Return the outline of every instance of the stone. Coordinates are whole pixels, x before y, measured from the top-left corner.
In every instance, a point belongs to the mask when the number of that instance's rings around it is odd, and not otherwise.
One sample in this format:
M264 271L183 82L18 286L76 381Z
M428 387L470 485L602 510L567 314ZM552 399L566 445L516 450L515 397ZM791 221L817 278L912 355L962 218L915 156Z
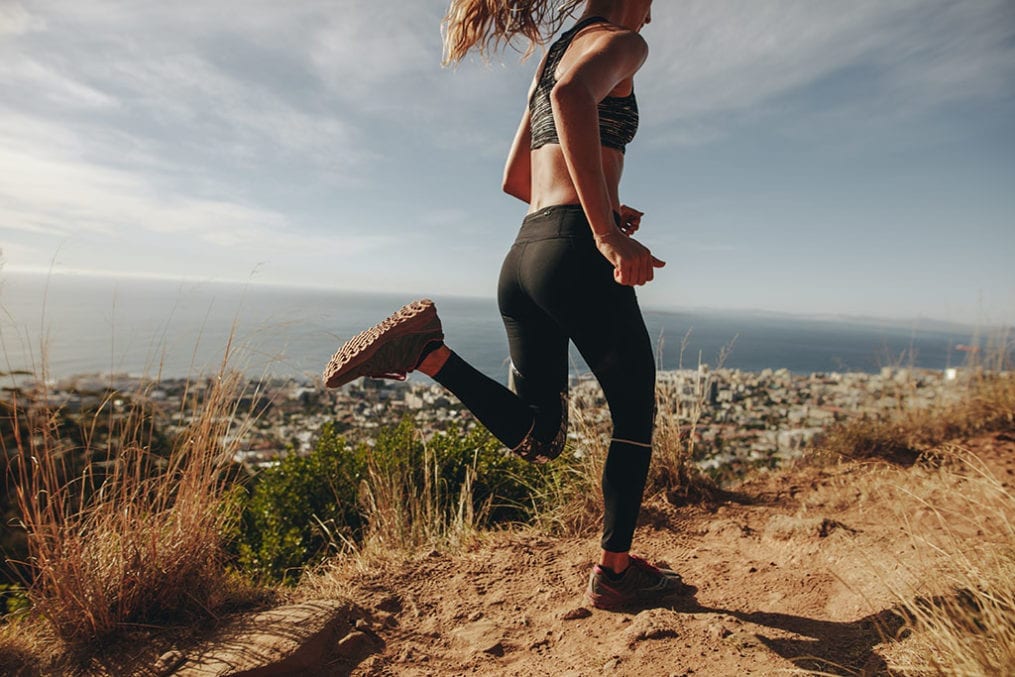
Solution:
M344 657L355 657L369 652L372 647L373 641L371 637L364 632L354 631L348 634L339 641L337 647L337 654Z
M576 607L561 613L561 620L567 621L587 618L592 616L592 611L586 607Z
M619 667L621 663L621 659L615 655L609 660L605 663L602 669L603 672L611 672L615 671Z
M323 663L333 655L340 639L350 634L356 608L348 602L320 600L276 608L266 611L241 615L214 633L205 644L190 652L186 664L174 673L174 677L222 677L229 675L248 677L279 677L299 674ZM364 633L354 632L352 634L367 637Z
M679 622L679 616L673 611L662 609L650 609L637 614L631 624L623 633L624 640L629 647L641 641L675 638L679 636L677 629Z
M506 650L501 629L494 622L487 620L480 620L454 629L451 634L454 640L460 644L470 649L475 653L483 653L495 656L503 656Z
M170 650L161 655L153 666L153 671L160 676L170 675L186 661L186 656L178 650Z

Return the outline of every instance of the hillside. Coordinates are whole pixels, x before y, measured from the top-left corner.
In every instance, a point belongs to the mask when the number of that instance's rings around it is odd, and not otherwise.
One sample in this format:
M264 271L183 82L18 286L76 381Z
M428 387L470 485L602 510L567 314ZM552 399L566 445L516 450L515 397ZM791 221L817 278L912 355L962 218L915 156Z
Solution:
M991 553L1001 552L1012 563L1012 479L1015 474L1015 436L1000 432L946 447L945 461L904 467L877 462L803 466L756 476L720 505L676 508L657 498L649 501L636 539L639 552L677 569L699 589L696 597L660 607L620 613L586 609L581 594L595 551L595 538L559 540L512 531L483 536L457 551L429 552L410 557L374 556L331 566L302 583L291 602L332 607L342 631L315 649L309 665L248 674L393 675L501 674L510 675L733 675L820 671L827 674L890 674L930 665L935 651L923 626L911 634L905 620L915 614L959 611L962 641L976 643L981 630L992 623L976 600L977 585L1011 599L1010 579L999 592L988 579ZM231 674L222 655L264 656L264 667L281 656L272 642L299 644L300 625L259 627L248 619L246 629L229 639L181 646L165 636L131 656L91 664L97 672L156 674ZM988 648L1011 660L1012 644ZM150 669L156 657L169 650L157 672Z

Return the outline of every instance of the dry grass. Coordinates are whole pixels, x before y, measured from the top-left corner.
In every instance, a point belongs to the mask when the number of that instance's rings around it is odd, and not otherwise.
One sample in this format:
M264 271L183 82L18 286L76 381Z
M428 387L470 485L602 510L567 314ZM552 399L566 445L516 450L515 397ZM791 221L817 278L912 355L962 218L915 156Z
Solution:
M367 474L361 485L361 506L366 526L362 545L357 548L363 552L413 551L421 548L442 545L460 546L479 532L488 504L476 510L472 489L476 474L476 461L466 468L464 480L456 496L450 494L446 483L442 481L438 458L425 444L422 457L423 483L418 485L416 469L404 463L383 467L374 456L368 457ZM451 512L445 508L450 505L455 507Z
M696 375L686 383L662 383L657 386L655 431L653 459L648 484L648 491L663 492L671 504L682 505L714 500L721 493L718 485L698 468L694 461L699 424L708 406L708 398L717 370L721 370L733 349L735 338L722 348L716 358L715 368L710 370L702 361L702 355L698 355ZM678 369L682 367L690 336L689 331L680 342Z
M837 456L855 459L881 458L905 464L911 464L923 453L948 441L981 433L1015 428L1015 372L1008 371L994 372L980 371L972 375L967 383L957 385L964 390L957 401L924 408L903 408L886 419L859 417L832 427L821 444L821 450Z
M227 589L221 537L233 516L226 508L225 494L227 475L224 471L235 450L236 428L244 418L235 409L243 382L240 375L222 373L208 388L191 422L166 459L153 455L149 446L151 425L145 416L127 416L112 422L110 438L119 436L118 452L103 463L87 462L78 477L67 478L67 450L53 430L54 412L42 407L15 418L17 498L28 543L28 592L33 611L49 622L55 635L72 647L107 638L120 628L135 625L155 625L209 613L222 602L222 591Z
M569 438L564 454L547 469L546 480L535 492L533 525L541 533L563 536L586 536L595 531L602 522L603 498L601 479L609 442L609 423L602 418L603 409L596 403L585 401L573 395L569 404Z
M900 402L899 408L886 417L861 416L833 426L827 432L814 457L841 457L855 459L879 458L905 465L912 464L925 452L939 447L948 441L994 431L1015 429L1015 373L1012 369L1015 346L1008 330L1000 330L985 337L985 350L974 349L954 386L953 398L930 406L916 407L904 404L912 399L904 384L898 392L892 393ZM980 343L978 336L973 343L977 347Z
M696 380L693 386L692 398L689 402L673 389L662 387L657 389L657 411L652 464L648 484L648 492L663 492L669 502L675 505L693 504L715 500L721 493L717 484L699 469L694 460L697 427L703 413L708 392L711 386L711 375Z
M21 619L16 619L0 624L0 675L25 675L38 673L39 656L43 651L31 628L26 628Z
M893 589L906 624L899 636L908 638L888 649L890 667L906 675L952 675L987 676L1011 674L1015 669L1015 524L1015 502L1008 487L989 472L976 457L954 444L941 450L940 480L953 489L947 511L931 496L914 496L918 509L934 518L933 528L913 528L908 512L899 515L916 550L935 563L935 576L911 575L909 585Z

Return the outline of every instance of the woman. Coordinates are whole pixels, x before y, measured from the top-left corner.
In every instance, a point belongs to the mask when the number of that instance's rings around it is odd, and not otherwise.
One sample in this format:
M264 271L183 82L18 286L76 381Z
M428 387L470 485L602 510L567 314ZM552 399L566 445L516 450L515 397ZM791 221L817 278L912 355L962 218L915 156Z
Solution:
M604 528L600 561L593 569L586 594L593 606L609 608L692 592L673 571L659 569L629 553L650 461L655 401L655 367L651 345L633 289L652 280L655 268L665 265L631 235L638 229L642 213L620 204L619 187L626 145L634 136L639 121L632 80L647 56L647 46L639 32L650 20L651 0L592 0L572 2L557 14L547 7L552 0L453 0L445 24L446 60L457 63L473 47L483 52L518 35L541 43L540 29L552 32L575 7L585 4L580 20L551 45L535 74L525 111L506 164L502 189L530 205L518 236L504 262L498 286L498 302L509 340L511 361L508 389L481 374L447 347L433 303L425 299L406 306L385 321L349 341L334 357L324 372L326 385L334 388L363 375L403 378L412 369L426 373L454 393L499 440L524 458L539 463L555 459L563 450L567 425L568 341L574 342L600 383L612 414L613 432L603 474Z

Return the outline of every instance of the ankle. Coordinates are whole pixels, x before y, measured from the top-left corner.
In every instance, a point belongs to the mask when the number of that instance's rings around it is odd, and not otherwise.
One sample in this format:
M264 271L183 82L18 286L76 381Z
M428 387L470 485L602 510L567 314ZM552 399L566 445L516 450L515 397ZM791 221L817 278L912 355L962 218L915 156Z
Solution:
M444 366L451 354L450 350L446 345L442 344L425 356L418 366L417 370L433 378Z
M600 566L604 567L617 574L622 574L628 567L630 563L630 559L627 552L619 553L611 552L603 550L601 554L600 562Z

